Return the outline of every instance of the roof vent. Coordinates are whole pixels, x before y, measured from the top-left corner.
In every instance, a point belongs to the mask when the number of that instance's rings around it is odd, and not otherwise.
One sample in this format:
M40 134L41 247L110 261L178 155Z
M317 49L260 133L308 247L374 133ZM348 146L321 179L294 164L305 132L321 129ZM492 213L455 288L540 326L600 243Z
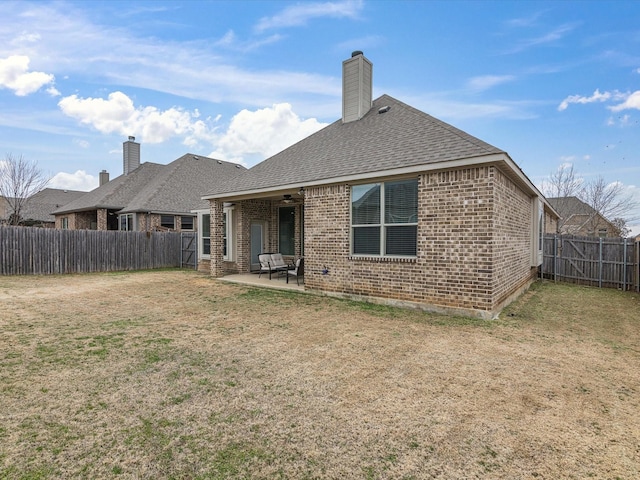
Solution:
M381 107L378 111L378 113L381 114L388 112L391 108L392 107L388 106L389 105Z
M217 160L217 164L220 164L220 166L223 162L219 160Z
M193 157L194 160L199 160L199 157L195 155Z
M238 169L242 167L238 164L236 164L236 168L238 168Z

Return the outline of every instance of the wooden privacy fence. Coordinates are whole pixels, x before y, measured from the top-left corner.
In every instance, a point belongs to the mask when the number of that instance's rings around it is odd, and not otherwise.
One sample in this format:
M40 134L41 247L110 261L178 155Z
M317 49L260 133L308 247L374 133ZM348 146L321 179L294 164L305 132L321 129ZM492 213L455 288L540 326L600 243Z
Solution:
M566 235L545 235L544 242L544 255L542 269L542 277L550 279L601 287L640 291L640 242L631 239L615 238L581 237Z
M82 230L64 230L28 227L0 226L0 275L51 274L78 273L150 269L182 266L182 237L180 233L172 232L133 232Z

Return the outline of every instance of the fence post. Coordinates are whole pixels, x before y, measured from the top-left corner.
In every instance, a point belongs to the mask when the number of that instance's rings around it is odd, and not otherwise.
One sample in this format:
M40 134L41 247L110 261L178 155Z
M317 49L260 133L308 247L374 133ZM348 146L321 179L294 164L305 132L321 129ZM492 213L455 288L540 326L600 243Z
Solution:
M599 288L602 288L602 284L603 262L603 239L601 236L599 239L599 275L598 273Z
M558 265L557 267L558 259L558 238L557 234L554 235L553 252L553 276L554 282L557 282L557 275Z
M623 267L622 272L623 280L622 278L623 287L623 291L626 291L626 286L627 264L627 240L625 237L624 241L623 254Z

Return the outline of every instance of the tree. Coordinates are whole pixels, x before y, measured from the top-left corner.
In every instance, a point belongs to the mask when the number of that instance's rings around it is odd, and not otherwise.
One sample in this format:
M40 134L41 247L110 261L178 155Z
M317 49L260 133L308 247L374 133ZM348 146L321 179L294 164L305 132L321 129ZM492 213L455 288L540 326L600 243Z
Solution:
M590 206L602 217L608 220L616 226L619 236L624 236L629 232L626 227L626 223L637 219L637 216L632 216L631 212L638 207L638 201L634 199L631 194L625 194L624 184L617 182L607 184L603 178L600 176L594 180L586 184L581 192L581 199ZM595 232L599 221L596 215L592 215L589 221L589 226L590 230Z
M30 197L44 188L51 178L45 176L37 166L37 163L26 159L21 155L16 157L11 154L7 154L4 160L0 162L0 196L4 198L8 208L8 224L17 225L21 222L21 214Z
M560 216L558 220L558 231L562 232L565 223L569 217L568 213L571 208L571 197L579 197L583 186L583 180L576 176L573 164L563 164L543 182L542 189L543 194L547 197L558 199L554 203L554 207Z
M615 228L615 234L623 237L630 233L626 223L639 219L633 212L638 208L639 203L631 193L625 193L625 187L621 182L606 183L604 178L600 176L591 181L586 181L575 172L573 165L562 165L542 184L542 192L549 198L555 198L554 207L560 216L558 223L558 231L563 232L563 227L573 214L579 213L581 217L587 218L582 222L586 231L591 235L597 236L599 230L605 222ZM572 197L578 198L592 209L576 212L571 210L573 204Z

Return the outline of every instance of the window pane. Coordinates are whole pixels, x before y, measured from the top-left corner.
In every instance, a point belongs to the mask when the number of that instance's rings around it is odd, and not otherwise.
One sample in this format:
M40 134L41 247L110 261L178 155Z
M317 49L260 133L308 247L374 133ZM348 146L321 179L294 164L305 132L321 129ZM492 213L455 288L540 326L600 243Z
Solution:
M181 219L181 229L184 230L193 230L194 222L194 218L190 216L182 216Z
M380 227L353 227L353 254L376 255L380 255Z
M417 214L418 208L417 191L418 183L417 179L389 182L385 183L385 223L395 224L402 223L417 223Z
M386 255L416 256L417 252L417 226L413 225L409 226L391 226L386 228Z
M352 188L352 225L380 224L380 184L369 184L367 185L357 185Z
M227 257L227 212L224 212L223 215L222 238L223 236L223 257Z
M210 214L202 214L202 236L203 240L202 255L210 255Z
M286 255L295 255L295 207L279 207L279 253Z
M167 228L173 229L175 225L174 224L174 218L173 216L165 215L161 215L161 226Z

